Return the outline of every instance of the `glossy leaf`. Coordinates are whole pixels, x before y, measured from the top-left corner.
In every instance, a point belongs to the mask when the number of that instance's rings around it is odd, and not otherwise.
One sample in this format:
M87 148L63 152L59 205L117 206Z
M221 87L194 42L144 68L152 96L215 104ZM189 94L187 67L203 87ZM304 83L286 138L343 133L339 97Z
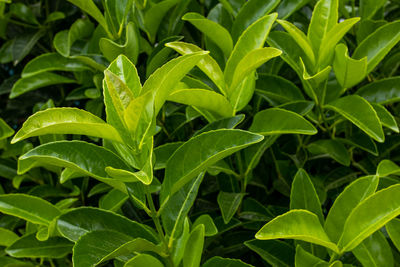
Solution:
M25 220L36 224L45 225L49 225L52 220L61 214L60 210L53 205L47 201L40 198L28 195L22 194L8 194L6 195L0 195L0 212L3 213L18 217Z
M190 235L186 244L185 252L183 258L183 266L186 267L196 267L200 265L200 263L202 256L204 242L205 232L205 228L203 224L201 224L194 228L190 234Z
M124 267L147 267L151 266L158 267L163 267L164 265L156 258L148 254L139 254L131 259L125 263Z
M348 217L355 208L365 199L375 193L375 191L377 188L379 180L376 176L369 176L360 178L353 182L345 188L343 192L337 197L326 218L326 221L324 227L326 232L333 242L337 242L342 234L345 223Z
M290 111L277 108L271 108L258 112L254 117L253 122L249 130L253 132L258 133L263 135L284 134L301 134L312 135L317 133L317 131L313 125L301 116L295 113Z
M355 95L349 95L332 102L325 106L326 108L334 110L357 126L367 134L374 139L379 142L383 142L385 138L380 121L375 111L371 105L363 98L359 96Z
M377 176L381 177L385 177L391 175L399 175L400 173L400 167L396 164L390 160L383 160L378 164L377 171Z
M5 139L13 135L14 134L14 130L9 126L8 125L1 117L0 120L0 140Z
M224 54L227 59L230 55L233 48L233 42L230 34L224 27L213 21L208 19L197 13L186 13L182 18L182 20L188 21L192 24L217 45L221 50Z
M177 149L167 163L165 176L161 191L161 198L163 202L166 199L168 195L172 195L207 167L213 164L221 159L230 155L250 145L261 141L264 138L260 135L240 130L226 129L207 132L192 138Z
M328 263L303 249L300 245L297 245L296 249L295 264L296 267L316 266L326 267L330 266Z
M11 245L13 243L18 239L19 239L19 236L12 231L5 228L0 228L0 246L3 246L7 247Z
M118 133L111 125L107 124L101 119L87 111L75 108L50 108L43 111L39 111L28 118L24 123L21 129L17 133L12 140L11 143L15 143L30 137L48 134L81 134L113 140L120 142L122 141Z
M400 101L400 77L392 77L388 78L369 83L362 87L357 91L357 94L363 97L367 100L371 102L375 102L381 104L387 104L396 102Z
M87 233L94 231L115 231L134 238L141 237L157 244L157 237L149 227L128 219L127 218L112 212L95 208L87 207L82 207L80 208L73 209L61 215L57 220L57 227L61 234L68 239L74 242Z
M295 251L293 247L287 243L279 240L251 240L244 243L244 244L259 255L266 261L273 266L288 266L286 267L292 266L295 256Z
M321 154L326 154L333 159L343 165L348 166L350 165L350 156L345 146L341 142L337 140L331 139L326 140L320 139L308 145L307 148L310 152L310 153L318 155Z
M65 84L76 83L76 81L67 77L56 74L49 72L42 72L35 75L19 79L14 85L11 90L10 98L14 98L28 92L35 90L39 88L45 87L58 84Z
M302 209L307 210L318 216L319 219L322 225L324 221L324 217L322 212L321 205L320 201L314 186L310 178L304 169L299 169L294 177L291 189L290 200L290 210L297 209Z
M225 224L229 223L232 218L238 209L241 203L243 198L246 195L243 193L232 193L220 191L218 195L217 201L220 208L223 219Z
M367 73L370 73L381 61L389 52L400 40L400 21L396 21L387 24L379 28L365 39L361 42L354 52L353 57L355 59L360 59L366 56L368 60L367 65Z
M342 252L352 250L362 242L366 238L377 230L384 226L388 222L400 214L399 204L400 200L399 198L400 185L394 185L379 191L362 202L352 211L345 223L343 233L338 243L338 246Z
M159 146L154 149L154 155L156 160L154 168L155 170L164 169L168 160L171 156L183 143L184 142L176 142L172 143L167 143L163 145Z
M393 219L387 223L385 227L389 236L393 243L396 247L399 252L400 250L400 219Z
M137 72L135 65L124 55L120 55L109 65L108 70L114 74L128 87L130 91L124 91L125 87L121 86L115 88L125 108L129 103L132 97L130 93L131 91L134 97L138 97L141 91L141 86L140 79Z
M373 103L371 103L372 106L376 112L381 122L382 126L386 127L397 133L399 132L399 129L396 120L392 114L383 106L379 104Z
M72 249L73 243L61 237L51 237L45 241L40 241L36 239L35 234L30 234L23 237L19 239L6 249L7 254L17 258L35 257L58 258L62 258L66 256L70 253Z
M259 74L256 83L256 93L261 95L263 97L269 102L276 102L280 104L283 103L300 100L304 100L304 97L301 91L295 84L290 81L279 76L266 74Z
M104 17L101 13L100 11L92 0L67 0L70 2L86 12L91 16L102 26L104 30L108 31L108 26L106 21Z
M296 11L305 5L309 2L311 2L308 0L288 0L284 1L281 1L281 2L276 10L279 15L279 18L284 19L285 19L291 15Z
M211 216L207 214L206 214L199 216L194 222L192 226L193 229L195 229L197 225L203 224L205 228L205 230L204 235L207 236L207 237L216 235L218 233L218 229L217 229Z
M277 217L262 227L256 234L256 238L260 240L267 240L284 238L301 240L324 246L337 253L338 249L336 245L329 240L318 219L317 215L305 210L292 210Z
M218 256L215 256L206 261L202 266L203 267L217 267L221 266L238 267L253 267L253 265L250 265L238 259L223 258Z
M385 5L386 1L387 0L380 0L376 1L368 0L361 0L360 3L360 14L363 19L367 19L372 18L377 11L383 6Z

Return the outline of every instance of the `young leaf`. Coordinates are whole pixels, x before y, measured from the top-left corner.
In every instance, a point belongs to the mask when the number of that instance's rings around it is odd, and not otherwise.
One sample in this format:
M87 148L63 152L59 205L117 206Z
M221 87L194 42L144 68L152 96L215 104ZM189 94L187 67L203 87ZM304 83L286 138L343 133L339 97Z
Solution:
M239 207L245 194L243 193L232 193L220 191L218 195L217 201L220 208L223 219L225 224L229 223Z
M365 199L375 193L375 191L377 188L379 180L377 176L368 176L366 177L360 178L353 182L345 188L341 194L337 197L326 218L326 221L324 227L326 232L330 238L333 242L337 242L342 234L345 223L348 217L355 207Z
M396 164L390 160L382 160L378 165L376 175L379 177L385 177L391 175L399 175L400 173L400 167Z
M345 223L343 232L338 243L341 252L350 251L360 244L363 240L382 227L388 222L400 214L400 185L397 184L379 191L362 202L351 212Z
M312 135L317 133L316 128L309 122L301 116L293 112L277 108L271 108L258 112L254 117L253 122L249 129L250 131L264 135L283 134L301 134Z
M167 163L165 176L161 191L161 198L162 202L168 197L172 195L202 171L219 160L232 154L250 145L261 141L264 138L260 135L240 130L226 129L207 132L192 138L177 149Z
M108 70L117 76L129 89L129 91L124 91L125 87L120 88L118 87L115 88L119 97L124 104L125 108L129 104L129 100L133 100L131 99L139 96L142 87L140 81L135 65L124 55L120 55L109 65ZM133 98L132 96L133 93Z
M192 24L217 45L221 50L224 54L227 59L230 55L233 48L233 42L230 34L224 27L217 23L204 17L200 14L191 12L186 14L182 18L182 20L188 21Z
M134 238L140 237L155 243L158 243L158 237L149 227L112 212L95 208L87 207L80 207L68 211L60 216L57 220L57 227L61 234L68 239L75 242L86 233L94 231L102 231L104 230L118 232L131 237Z
M53 205L47 201L37 197L23 194L7 194L5 195L0 195L0 212L6 214L12 215L33 223L43 225L49 225L52 220L61 214L60 210Z
M324 217L322 212L321 205L320 201L314 186L310 178L304 169L299 169L294 177L291 189L290 200L290 210L298 209L302 209L307 210L318 216L320 222L322 225L324 221Z
M118 132L111 125L107 124L100 118L84 110L73 108L50 108L43 111L39 111L28 118L24 123L22 127L16 134L10 143L15 143L30 137L48 134L79 134L103 138L113 140L119 142L123 142Z
M256 234L256 238L260 240L267 240L284 238L302 240L326 247L337 253L340 252L339 251L336 245L330 241L319 221L318 216L306 210L292 210L277 217L262 227Z
M35 234L31 234L23 236L6 249L7 254L13 257L20 258L25 258L29 257L36 258L42 257L51 258L62 258L66 256L70 253L72 249L73 243L61 237L51 237L45 241L40 241L36 239Z
M163 264L156 258L148 254L138 254L124 264L124 267L147 267L151 266L158 267L164 267L164 264Z
M311 266L315 266L328 267L329 265L328 263L321 259L317 257L303 249L300 245L297 245L296 250L295 262L295 266L302 267Z
M205 232L205 228L203 224L201 224L192 230L192 231L186 244L185 251L183 258L183 266L186 267L196 267L200 265L200 263L202 256L204 242Z
M355 95L350 95L338 99L335 101L330 103L325 106L327 109L331 109L337 112L344 117L349 120L367 134L374 139L379 142L383 142L385 138L382 128L381 123L375 111L371 105L363 98L359 96Z
M279 240L258 240L254 239L256 240L245 241L244 244L259 255L266 261L273 266L283 266L287 267L292 266L295 258L295 251L293 247L287 243Z
M361 42L354 52L353 57L355 59L360 59L366 56L368 60L367 67L367 73L370 73L381 61L389 52L400 40L400 21L394 21L383 26L379 28L365 39Z
M214 222L211 216L207 214L200 215L194 222L192 226L193 229L195 229L198 225L203 224L205 228L205 230L204 235L207 236L207 237L216 235L218 232L218 230L214 223Z
M312 154L326 154L333 159L343 165L348 166L350 165L350 156L345 146L339 141L334 139L330 139L326 140L320 139L308 145L307 148Z

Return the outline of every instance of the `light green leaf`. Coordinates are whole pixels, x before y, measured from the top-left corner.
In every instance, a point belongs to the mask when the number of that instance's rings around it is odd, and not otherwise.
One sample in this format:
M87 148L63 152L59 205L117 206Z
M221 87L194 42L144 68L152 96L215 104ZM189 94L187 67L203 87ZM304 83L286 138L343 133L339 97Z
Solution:
M226 94L224 75L217 62L209 55L205 55L198 63L197 65L217 86L221 92L221 93ZM181 42L170 42L165 45L173 49L182 55L198 52L203 50L197 46L193 44Z
M35 234L30 234L23 237L19 239L6 249L7 254L13 257L20 258L38 258L42 257L49 258L62 258L66 256L70 253L72 249L73 243L64 238L60 237L51 237L44 241L40 241L36 239Z
M99 200L99 208L116 212L120 209L123 204L130 198L127 194L116 189L112 189Z
M357 94L363 97L367 100L371 102L375 102L381 104L386 104L398 102L400 101L400 77L399 76L395 77L392 77L380 80L367 84L359 89L356 93Z
M326 140L320 139L308 145L307 148L310 152L310 153L318 155L319 154L326 154L333 159L343 165L348 166L350 165L350 156L346 148L343 144L343 143L337 140L333 139L328 139Z
M4 246L7 247L11 245L13 243L18 239L19 239L19 236L12 231L5 228L1 228L0 226L0 246Z
M163 264L156 258L148 254L139 254L137 255L128 261L124 264L124 267L147 267L151 266L158 267L164 267L164 264Z
M318 216L320 223L323 224L324 222L324 217L322 212L321 205L320 201L314 186L310 178L304 169L299 169L294 177L293 182L291 187L290 202L290 209L293 210L298 209L302 209L307 210Z
M381 61L389 52L400 40L400 21L394 21L383 26L379 28L362 41L356 49L353 54L353 59L360 59L366 57L368 60L367 73L370 73Z
M381 122L382 126L386 127L393 131L397 133L399 133L399 129L396 120L392 114L383 106L379 104L373 103L371 103L372 106L376 112Z
M393 219L387 223L385 227L390 238L397 249L399 252L400 250L400 219Z
M361 59L357 60L353 59L348 56L348 47L344 44L337 44L335 51L335 57L333 63L333 68L337 79L340 84L343 88L350 88L354 86L364 79L367 73L367 58L365 57Z
M264 138L260 135L240 130L228 129L219 130L207 132L194 137L178 148L167 163L165 176L161 191L161 196L162 202L166 199L168 195L172 195L197 175L204 170L221 159L230 155L250 145L261 141Z
M218 232L218 230L214 223L214 222L211 216L207 214L204 214L200 216L193 222L192 229L195 229L198 225L203 224L205 228L205 232L204 235L207 236L207 237L216 235Z
M253 122L249 129L250 131L264 135L283 134L301 134L312 135L317 133L316 128L309 122L301 116L295 113L290 111L277 108L271 108L258 112L254 117Z
M205 227L202 223L192 230L186 244L185 251L183 258L183 266L186 267L196 267L200 266L200 262L202 257L203 251L205 232Z
M87 207L83 207L70 210L60 216L57 220L57 227L61 234L68 239L75 242L81 237L88 232L105 230L118 232L131 237L132 238L136 238L140 237L155 243L158 243L158 237L149 227L112 212L95 208Z
M380 177L384 177L392 175L400 175L400 167L396 164L393 162L389 160L382 160L379 164L377 168L377 172L376 175Z
M244 193L232 193L220 191L218 195L217 201L225 224L229 223L232 218L238 209L241 203L243 198L246 194Z
M53 71L79 71L92 70L89 66L80 61L76 59L68 58L64 57L57 53L47 53L39 56L28 62L25 66L21 74L22 78L28 77L42 72Z
M37 112L29 117L24 123L21 129L16 134L10 143L15 143L30 137L51 134L79 134L103 138L113 140L118 142L122 142L120 135L111 125L105 123L103 120L87 111L75 108L51 108Z
M309 267L307 266L329 267L330 265L326 262L303 249L300 245L297 245L296 249L295 264L296 267Z
M10 97L11 99L21 95L27 92L35 90L39 88L45 87L58 84L62 84L77 83L77 81L54 73L48 72L42 72L35 75L19 79L13 86L11 90Z
M213 21L206 18L198 13L191 12L186 14L182 17L182 20L188 21L192 24L198 29L207 37L215 43L221 50L224 54L227 59L230 55L233 48L233 42L230 34L224 27L217 23Z
M0 119L0 140L6 139L14 134L14 130L9 126L8 125L1 117Z
M309 0L284 0L286 1L281 1L276 11L279 15L279 18L284 19L288 18L290 16L296 11L298 10L309 2L311 1Z
M381 123L375 111L371 105L363 98L359 96L355 95L350 95L338 99L326 105L325 108L333 110L343 116L354 124L367 134L372 138L379 142L383 142L385 138L382 128Z
M338 243L341 252L350 251L360 244L363 240L382 227L388 222L400 214L400 185L397 184L379 191L363 201L351 212L344 226L343 233Z
M37 197L23 194L7 194L3 195L0 195L0 212L6 214L12 215L25 220L36 224L45 225L49 225L52 220L61 214L60 210L53 205L47 201Z
M199 108L205 109L219 114L223 117L228 117L232 115L233 111L231 105L226 98L222 95L213 91L208 90L204 89L179 89L174 91L168 96L167 100L179 103L193 106Z
M382 232L378 231L368 237L360 244L352 250L352 252L358 260L359 260L363 267L389 267L394 266L394 261L392 252L389 244Z
M337 253L338 253L338 249L336 245L330 241L319 221L318 216L306 210L292 210L277 217L262 227L256 234L256 238L262 240L280 239L282 238L302 240L303 241L309 242L326 247Z
M283 266L287 267L292 266L295 258L295 251L293 247L287 243L279 240L259 240L253 239L255 240L245 241L244 244L259 255L266 261L273 266Z
M115 179L125 182L136 182L140 181L147 185L148 185L152 182L148 179L150 178L144 174L140 171L136 172L132 172L125 170L121 169L117 169L110 167L106 167L105 172L106 170L107 174Z
M255 49L263 47L270 30L273 24L277 17L277 13L273 13L273 14L265 16L256 21L247 28L242 34L239 38L226 64L225 71L224 69L225 80L228 85L231 85L233 80L235 71L240 61L250 52ZM232 88L230 87L227 95L231 95L236 88Z
M106 21L104 17L100 11L92 0L67 0L81 9L86 12L96 20L103 28L106 32L109 32L108 26Z
M355 207L356 207L365 199L375 193L375 191L377 188L379 180L377 176L365 176L367 177L360 178L353 182L345 188L341 194L337 197L326 218L326 221L324 227L326 232L330 238L333 242L337 242L342 234L345 223L348 217Z

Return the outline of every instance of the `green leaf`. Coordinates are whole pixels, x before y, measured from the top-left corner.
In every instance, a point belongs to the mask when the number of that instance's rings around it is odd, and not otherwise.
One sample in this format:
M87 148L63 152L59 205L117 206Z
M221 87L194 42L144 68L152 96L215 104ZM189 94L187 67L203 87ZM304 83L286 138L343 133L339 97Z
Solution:
M103 120L87 111L75 108L51 108L37 112L29 117L24 123L21 129L16 134L10 143L15 143L30 137L51 134L79 134L103 138L113 140L118 142L122 142L120 135L111 125L105 123Z
M329 267L330 265L326 262L303 249L300 245L297 245L296 250L295 262L295 266L302 267L310 266Z
M338 243L341 252L350 251L360 244L363 240L382 227L388 222L400 214L400 185L397 184L379 191L363 201L352 211L345 223L343 233Z
M164 264L163 264L156 258L148 254L139 254L137 255L128 261L124 264L124 267L147 267L151 266L158 267L164 267Z
M338 99L326 105L325 108L333 110L341 115L350 121L375 140L379 142L383 142L385 138L382 128L381 123L375 111L371 105L363 98L359 96L355 95L350 95Z
M319 51L322 44L322 41L329 31L337 24L338 18L338 0L319 0L315 6L313 12L311 20L309 25L307 37L308 37L314 50L315 51Z
M253 50L246 54L243 58L237 65L235 69L231 85L231 90L235 90L244 79L245 77L249 75L255 70L263 64L269 60L280 55L282 52L275 48L267 47L265 48L258 48Z
M237 124L238 125L244 120L245 116L244 114L239 114L239 115L232 117L220 119L208 124L199 130L194 133L193 137L205 132L221 129L231 129L236 128Z
M116 212L120 209L123 204L130 198L127 194L116 189L112 189L105 195L100 199L99 204L99 208Z
M204 214L200 216L193 222L192 229L195 229L198 225L203 224L205 228L205 230L204 235L207 236L207 237L216 235L218 232L218 230L214 223L214 222L211 216L207 214Z
M393 131L397 133L399 133L399 129L396 120L392 114L383 106L379 104L373 103L371 103L372 106L376 112L381 122L382 126L386 127Z
M43 28L34 33L25 33L17 36L13 41L9 52L12 52L12 56L13 64L16 65L19 63L28 55L39 40L46 32Z
M188 21L192 24L198 29L207 37L215 43L221 50L224 54L227 59L230 55L233 48L233 42L230 34L224 27L217 23L213 21L206 18L198 13L191 12L186 14L182 17L182 20Z
M390 160L383 160L378 164L376 175L380 177L384 177L392 175L400 175L400 167L396 164Z
M318 216L320 223L323 224L324 222L324 217L322 212L321 205L320 201L314 186L310 178L307 173L304 169L299 169L296 174L293 180L291 188L290 201L290 210L298 209L302 209L307 210Z
M34 267L36 266L32 263L25 261L21 261L11 257L5 256L0 256L0 264L5 267Z
M398 102L400 101L400 77L399 76L395 77L392 77L372 82L367 84L359 89L356 93L357 94L363 97L367 100L371 102L375 102L381 104L388 104Z
M243 198L246 194L244 193L232 193L220 191L218 195L217 201L225 224L229 223L232 218L238 209L241 203Z
M45 241L40 241L36 239L35 234L30 234L23 237L19 239L6 249L7 254L13 257L20 258L25 258L29 257L36 258L42 257L49 258L62 258L68 255L71 251L73 243L61 237L51 237Z
M363 80L367 74L367 58L365 57L361 59L357 60L353 59L348 56L348 47L344 44L340 44L336 46L335 53L335 57L333 63L333 68L337 79L340 84L344 88L350 88L354 86Z
M311 1L309 0L284 0L286 1L281 1L281 2L276 11L279 15L279 18L284 19L288 18L291 15L309 2Z
M168 160L171 156L183 143L184 142L175 142L173 143L167 143L159 146L154 149L154 155L156 160L154 168L154 170L164 169Z
M309 122L301 116L295 113L290 111L277 108L271 108L258 112L254 117L253 122L249 129L250 131L264 135L283 134L301 134L312 135L317 133L316 128Z
M96 20L103 28L106 32L109 32L108 26L106 21L104 17L100 11L92 0L67 0L81 9L86 12Z
M47 201L40 198L28 195L22 194L7 194L5 195L0 195L0 212L14 216L36 224L45 225L49 225L52 220L61 214L60 210L53 205Z
M290 81L279 76L267 74L258 74L258 78L256 82L256 93L259 94L269 102L274 103L280 104L293 101L304 100L304 97L301 91L295 84Z
M324 227L326 232L330 238L333 242L337 242L342 234L345 223L348 217L353 210L365 199L375 193L375 191L377 188L379 180L377 176L365 176L367 177L360 178L353 182L345 188L341 194L337 197L326 218L326 221Z
M0 246L4 246L7 247L11 245L13 243L18 239L19 239L19 236L12 231L5 228L1 228L0 226Z
M273 24L277 17L277 13L273 13L273 14L265 16L259 19L249 26L242 34L239 38L226 64L225 71L224 69L225 80L228 85L231 85L233 80L235 71L239 63L248 53L255 49L262 48ZM230 87L229 86L227 94L231 95L236 88Z
M379 231L377 231L364 240L362 243L351 251L364 267L387 266L394 266L394 261L392 251L390 246L384 235Z
M124 169L129 170L130 168L122 159L108 149L85 142L81 141L57 141L55 142L49 143L36 147L20 157L18 164L18 173L22 174L35 167L53 165L51 166L67 167L83 173L106 183L126 193L125 185L121 182L110 178L104 169L109 166L119 169Z
M353 54L353 59L359 59L367 57L368 61L367 68L367 73L370 73L381 61L389 52L400 40L400 21L395 21L387 24L379 28L362 41L356 49Z
M204 89L179 89L174 91L168 96L167 100L179 103L193 106L199 108L205 109L219 114L223 117L228 117L232 115L233 111L231 105L226 98L222 95L213 91L208 90Z
M35 16L32 9L28 6L22 3L14 3L10 5L10 13L15 16L19 19L21 20L29 23L32 24L40 25Z
M0 140L6 139L14 134L14 130L9 126L8 125L1 117L0 119Z
M243 242L249 248L255 252L260 256L266 261L273 266L283 266L287 267L292 266L295 258L295 251L293 247L287 243L279 240L258 240L253 240Z
M91 68L82 62L76 59L68 58L62 56L57 53L47 53L39 56L28 62L25 66L21 74L21 77L24 78L35 75L42 72L53 71L69 71L73 72L76 71L80 71L91 70Z
M306 210L292 210L277 217L265 225L257 232L256 237L257 239L262 240L280 239L282 238L302 240L326 247L337 253L339 251L336 245L330 241L319 221L318 216Z
M367 19L373 18L374 14L381 8L384 6L387 1L385 0L361 0L359 8L360 8L360 16L364 19L362 20Z
M205 227L202 223L192 230L186 244L185 251L183 258L183 266L186 267L195 267L200 266L200 261L201 261L204 243L205 231Z
M212 131L201 134L192 138L177 149L167 163L165 176L161 191L161 196L162 202L166 199L168 195L172 195L201 172L221 159L226 157L250 145L261 141L264 138L260 135L240 130L228 129L222 129L220 130Z
M232 267L253 267L253 265L248 264L238 259L223 258L218 256L214 256L205 262L202 266L203 267L217 267L221 266Z
M311 62L312 66L311 66L313 69L316 62L316 57L313 51L312 45L311 44L307 36L299 29L296 26L289 22L284 20L278 20L278 22L291 36L296 43L301 47L310 62Z
M321 154L326 154L333 159L343 165L348 166L350 165L350 156L346 148L343 144L343 143L337 140L333 139L324 140L320 139L308 145L307 148L310 152L310 153L318 155Z
M385 227L390 238L397 249L399 252L400 250L400 219L393 219L387 223Z
M76 242L73 249L73 255L72 259L74 267L91 267L96 266L100 263L103 258L113 251L118 248L125 243L130 241L133 238L130 236L117 231L101 230L95 230L87 233L80 237Z
M77 83L75 80L56 74L49 72L42 72L35 75L19 79L13 86L11 90L10 97L11 99L21 95L28 92L44 87L58 84L62 84Z
M231 32L233 40L236 41L242 33L244 31L253 23L260 18L264 16L270 12L279 4L280 0L267 1L261 0L249 0L242 6L233 23Z
M81 237L88 232L105 230L118 232L131 237L132 238L136 238L140 237L155 243L158 243L158 237L149 227L128 219L127 218L112 212L95 208L87 207L83 207L70 210L60 216L57 220L57 227L61 234L68 239L75 242Z
M215 84L224 95L226 93L225 82L223 73L218 64L210 55L205 55L198 63L197 65ZM182 55L198 52L203 50L197 46L193 44L181 42L170 42L165 45L173 49Z

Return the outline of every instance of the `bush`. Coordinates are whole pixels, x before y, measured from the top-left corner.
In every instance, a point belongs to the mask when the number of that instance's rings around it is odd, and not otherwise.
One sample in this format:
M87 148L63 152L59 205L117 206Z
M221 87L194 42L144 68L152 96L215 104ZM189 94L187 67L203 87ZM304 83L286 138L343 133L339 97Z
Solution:
M400 1L278 0L206 0L120 0L0 1L0 36L4 41L0 49L1 74L0 163L0 266L167 266L171 267L258 266L398 266L400 255L400 169L398 165L400 80L399 71Z

